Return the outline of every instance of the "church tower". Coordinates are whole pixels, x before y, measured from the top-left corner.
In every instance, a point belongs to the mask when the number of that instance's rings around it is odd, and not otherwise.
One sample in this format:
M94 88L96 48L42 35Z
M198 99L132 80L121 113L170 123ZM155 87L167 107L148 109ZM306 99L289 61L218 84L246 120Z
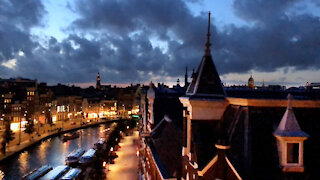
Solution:
M100 79L100 75L98 71L97 75L96 84L96 89L100 89L101 88Z

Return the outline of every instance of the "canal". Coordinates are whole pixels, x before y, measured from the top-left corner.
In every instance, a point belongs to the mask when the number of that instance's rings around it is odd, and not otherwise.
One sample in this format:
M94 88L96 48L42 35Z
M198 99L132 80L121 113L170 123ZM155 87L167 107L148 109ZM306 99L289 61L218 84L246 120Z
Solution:
M0 179L10 180L14 180L19 179L24 175L34 169L43 165L48 164L53 167L65 164L65 157L71 152L76 149L80 147L87 149L91 148L100 136L103 136L103 130L111 125L109 124L103 124L101 125L87 128L80 130L81 134L79 138L74 139L63 142L62 137L58 136L45 140L35 146L31 147L24 151L1 163L0 164Z

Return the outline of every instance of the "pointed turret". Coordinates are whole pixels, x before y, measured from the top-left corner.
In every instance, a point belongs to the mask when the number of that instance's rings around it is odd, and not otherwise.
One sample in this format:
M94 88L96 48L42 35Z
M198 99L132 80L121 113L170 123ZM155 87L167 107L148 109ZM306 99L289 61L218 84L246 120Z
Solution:
M279 156L279 162L283 172L304 172L303 154L304 148L304 142L309 136L308 134L301 130L292 108L291 102L292 100L292 96L290 93L288 96L288 105L286 111L281 120L275 132L273 133L277 140L277 145Z
M302 137L306 137L310 136L303 131L302 131L299 125L295 115L293 111L291 103L292 99L292 95L290 93L288 96L288 105L285 114L284 114L278 127L274 133L275 135L282 136L287 136Z
M187 90L186 94L188 95L203 96L207 96L223 98L225 97L225 95L221 82L220 78L213 61L212 58L210 48L211 45L210 40L210 13L209 11L208 29L207 36L207 40L205 46L205 52L197 71L194 75L192 81Z

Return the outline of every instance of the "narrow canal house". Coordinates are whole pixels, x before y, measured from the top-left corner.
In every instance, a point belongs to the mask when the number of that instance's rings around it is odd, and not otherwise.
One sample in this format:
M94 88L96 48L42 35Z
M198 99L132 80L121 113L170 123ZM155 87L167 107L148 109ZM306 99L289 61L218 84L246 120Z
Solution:
M166 102L166 98L162 97L162 106L155 106L154 102L159 98L153 88L147 92L147 105L145 110L148 114L142 122L140 145L140 160L141 174L144 179L279 179L320 179L319 171L320 167L319 163L320 159L319 151L320 147L320 95L319 91L263 91L253 90L245 91L229 90L223 87L211 56L210 47L210 31L208 26L206 49L199 66L185 94L179 97L166 94L170 98L178 98L183 106L183 112L179 107ZM154 112L170 108L170 114L164 113L156 117ZM172 110L176 111L177 116L172 116ZM178 122L182 120L182 126L177 126ZM182 118L176 118L181 114Z

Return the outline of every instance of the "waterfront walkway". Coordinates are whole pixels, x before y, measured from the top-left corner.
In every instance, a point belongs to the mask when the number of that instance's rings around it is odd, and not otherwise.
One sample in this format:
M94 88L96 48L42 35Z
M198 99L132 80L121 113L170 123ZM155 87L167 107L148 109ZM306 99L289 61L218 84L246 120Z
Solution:
M137 180L138 178L138 158L136 154L136 146L138 139L139 135L138 131L132 131L134 132L130 135L123 138L119 144L122 147L116 152L119 157L115 159L115 163L110 165L107 177L108 180Z

